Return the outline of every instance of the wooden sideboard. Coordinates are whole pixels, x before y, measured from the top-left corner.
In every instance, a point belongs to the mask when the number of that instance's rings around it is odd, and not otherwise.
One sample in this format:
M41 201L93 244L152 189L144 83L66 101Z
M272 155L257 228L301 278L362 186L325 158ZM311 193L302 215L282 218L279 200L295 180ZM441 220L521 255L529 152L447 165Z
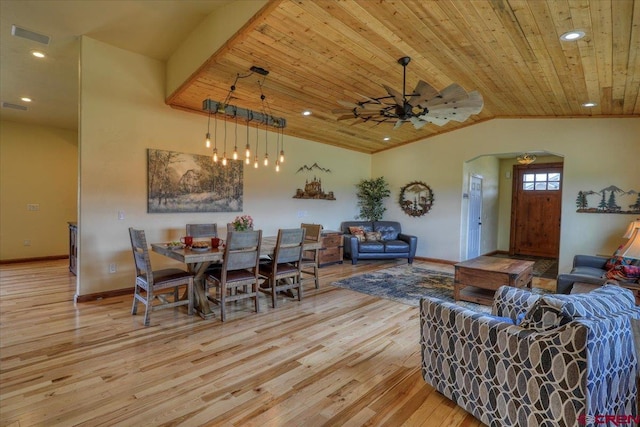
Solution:
M322 246L319 252L319 266L335 263L343 263L343 237L342 232L330 230L323 230L321 236L321 242Z

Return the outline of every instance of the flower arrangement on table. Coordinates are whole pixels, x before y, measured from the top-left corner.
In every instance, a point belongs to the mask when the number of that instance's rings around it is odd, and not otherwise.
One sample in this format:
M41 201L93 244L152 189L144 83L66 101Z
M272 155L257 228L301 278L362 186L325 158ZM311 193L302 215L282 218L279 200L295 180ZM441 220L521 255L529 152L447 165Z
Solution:
M253 229L253 220L251 216L247 215L243 215L241 216L237 216L232 223L233 226L236 231L245 231Z

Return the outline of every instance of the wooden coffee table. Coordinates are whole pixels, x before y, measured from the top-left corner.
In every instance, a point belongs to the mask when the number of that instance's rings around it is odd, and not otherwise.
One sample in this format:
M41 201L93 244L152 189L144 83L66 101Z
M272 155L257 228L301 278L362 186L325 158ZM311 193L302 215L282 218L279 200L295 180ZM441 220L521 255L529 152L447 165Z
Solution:
M514 287L531 287L534 262L514 259L485 256L482 256L456 264L455 265L454 296L455 301L463 300L491 306L495 292L502 284Z

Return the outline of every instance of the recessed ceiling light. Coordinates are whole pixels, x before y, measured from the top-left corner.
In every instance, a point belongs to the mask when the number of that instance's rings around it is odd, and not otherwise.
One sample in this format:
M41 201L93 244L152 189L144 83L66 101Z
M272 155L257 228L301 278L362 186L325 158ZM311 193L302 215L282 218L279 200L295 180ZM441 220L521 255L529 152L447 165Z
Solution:
M593 102L585 102L587 103L583 103L582 106L585 107L589 108L597 106L597 103Z
M383 138L383 141L389 141L391 138L387 136Z
M34 57L41 58L45 58L46 55L43 52L39 51L32 51L31 53Z
M309 110L304 110L302 114L305 116L308 116L312 114L313 113Z
M560 36L560 40L567 41L575 41L580 39L584 37L586 32L577 30L573 30L563 34Z
M25 102L32 102L32 99L28 97L21 97L21 100Z

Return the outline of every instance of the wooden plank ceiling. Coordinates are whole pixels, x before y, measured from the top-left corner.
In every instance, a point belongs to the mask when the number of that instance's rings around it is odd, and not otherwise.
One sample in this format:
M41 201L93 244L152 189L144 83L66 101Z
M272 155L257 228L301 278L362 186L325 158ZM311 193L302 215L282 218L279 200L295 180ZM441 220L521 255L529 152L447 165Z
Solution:
M270 71L266 79L256 74L239 80L229 104L262 112L259 80L270 114L288 119L284 134L367 153L372 153L499 117L607 117L640 116L640 0L446 0L439 1L379 0L285 0L270 2L187 82L166 100L169 105L202 114L203 99L224 101L238 73L245 76L253 65ZM337 101L364 101L363 96L378 97L386 95L383 84L402 91L402 68L396 61L405 55L413 58L407 68L407 92L411 91L420 79L441 90L455 81L468 91L478 90L484 98L484 109L463 123L452 122L442 127L430 123L417 131L409 122L394 130L392 123L374 124L357 119L338 121L332 110L342 108ZM572 29L584 30L586 37L574 42L561 41L558 36ZM598 104L593 108L582 107L587 100ZM304 117L302 111L312 110L312 115Z

